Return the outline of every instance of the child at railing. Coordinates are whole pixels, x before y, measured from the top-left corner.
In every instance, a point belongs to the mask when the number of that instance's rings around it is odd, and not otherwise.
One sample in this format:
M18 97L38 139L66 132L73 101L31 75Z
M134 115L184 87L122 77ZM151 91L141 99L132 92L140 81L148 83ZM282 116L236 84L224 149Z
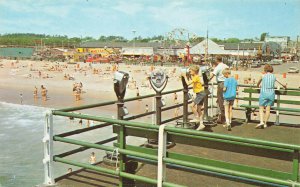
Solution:
M232 109L236 96L237 86L237 82L234 77L231 76L231 72L229 68L225 68L222 72L225 78L223 91L225 92L223 93L224 101L225 115L226 121L226 125L224 125L222 126L227 128L227 130L231 130L232 113Z
M200 80L201 80L199 74L199 67L195 65L189 69L192 79L190 80L187 79L187 76L184 72L182 75L184 78L187 85L189 85L193 84L193 91L196 95L194 100L192 104L192 110L194 114L195 118L189 122L199 122L200 124L197 130L203 130L205 127L203 123L202 107L203 105L204 99L206 95L206 94L204 91L204 89Z
M258 80L257 87L259 87L261 83L261 85L259 101L259 105L260 123L254 128L266 128L267 126L267 122L269 118L270 114L270 107L274 105L275 95L275 83L276 81L286 89L286 85L284 85L278 81L273 73L273 67L267 63L264 68L264 74L259 81ZM264 112L264 108L265 110L265 115Z

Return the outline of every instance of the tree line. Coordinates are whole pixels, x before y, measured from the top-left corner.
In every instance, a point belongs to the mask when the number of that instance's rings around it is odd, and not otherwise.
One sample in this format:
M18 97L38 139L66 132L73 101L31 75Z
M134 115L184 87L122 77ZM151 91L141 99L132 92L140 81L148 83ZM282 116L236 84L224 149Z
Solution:
M12 34L0 34L0 45L7 45L30 46L39 46L43 45L57 47L73 47L78 46L82 43L89 41L110 42L142 42L146 43L151 42L161 42L164 40L164 36L160 35L149 37L144 37L138 36L130 40L122 36L103 36L103 35L98 38L88 36L84 37L69 37L65 35L47 35L43 34L23 33L14 33ZM241 40L237 38L229 38L225 39L211 38L214 42L221 43L238 43L242 41L255 41L252 39L247 39ZM191 38L189 42L194 43L200 42L204 40L204 37ZM263 41L267 33L262 33L260 40Z

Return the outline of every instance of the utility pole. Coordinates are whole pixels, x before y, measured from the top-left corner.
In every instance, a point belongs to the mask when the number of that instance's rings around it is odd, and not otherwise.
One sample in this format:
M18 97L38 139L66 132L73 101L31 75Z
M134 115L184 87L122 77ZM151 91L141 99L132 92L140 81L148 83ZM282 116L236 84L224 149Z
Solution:
M136 30L132 30L133 36L134 36L133 41L133 46L135 49L135 38L136 40L135 36Z
M298 58L298 47L299 45L298 45L298 42L299 42L299 35L297 35L297 43L296 43L296 56L297 56L297 58ZM297 60L298 60L298 59Z
M136 30L132 30L134 38L133 39L133 46L134 50L133 48L133 54L135 60L135 38L136 40L135 36Z
M206 42L205 55L205 63L207 66L208 62L207 64L208 52L208 30L207 28Z
M241 43L238 43L238 55L236 65L236 69L237 71L239 60L239 44Z

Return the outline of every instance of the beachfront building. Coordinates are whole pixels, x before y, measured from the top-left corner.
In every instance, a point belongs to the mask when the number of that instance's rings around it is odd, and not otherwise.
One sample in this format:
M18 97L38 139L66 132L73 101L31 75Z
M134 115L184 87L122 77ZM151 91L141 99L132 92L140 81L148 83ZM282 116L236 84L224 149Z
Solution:
M225 43L220 45L220 47L224 49L226 54L236 58L239 57L239 59L249 58L249 57L253 58L257 56L259 54L261 54L261 50L262 48L263 42L258 42L248 43L245 42L241 43Z
M177 61L179 56L184 56L184 46L177 46L167 45L162 42L107 42L92 41L86 42L81 44L77 49L77 53L89 55L99 55L105 57L110 55L117 54L126 58L126 59L137 58L141 60L149 61L152 58L153 61Z
M226 51L223 49L216 43L209 39L207 39L195 45L191 46L190 51L192 62L203 62L209 60L211 56L216 55L226 55Z
M193 55L203 55L207 53L207 54L212 55L225 55L226 53L227 52L223 49L216 43L209 39L205 40L203 40L203 41L195 45L190 48L190 54Z
M282 48L280 44L275 42L265 42L262 46L262 56L267 60L271 60L273 58L277 58L281 57Z
M121 51L121 54L124 56L132 56L136 57L145 56L152 56L154 54L153 49L153 47L123 47Z
M265 42L273 42L278 43L281 47L283 49L287 48L290 41L290 37L288 36L268 36L268 34L265 38Z

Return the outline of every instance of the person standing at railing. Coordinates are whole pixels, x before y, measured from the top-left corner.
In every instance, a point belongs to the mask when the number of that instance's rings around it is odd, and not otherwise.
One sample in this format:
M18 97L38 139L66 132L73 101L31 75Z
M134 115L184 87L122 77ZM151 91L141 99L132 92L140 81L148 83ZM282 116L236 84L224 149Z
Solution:
M270 107L274 105L275 97L275 83L276 81L286 89L286 85L284 85L278 81L273 73L273 68L270 64L266 64L264 68L264 74L258 82L257 85L258 88L261 84L260 92L259 103L260 123L254 128L265 128L267 127L267 123L269 119L270 113ZM264 111L265 109L265 113L264 115Z
M216 77L217 85L218 85L217 90L217 100L220 111L220 114L218 118L217 123L222 124L226 123L225 122L225 113L224 104L223 91L225 78L222 72L223 72L224 69L229 68L227 65L222 62L222 57L220 56L216 56L216 67L215 67L211 77L210 80L210 81L215 77Z
M225 68L227 69L223 70L223 74L225 78L224 85L224 90L223 88L224 94L223 93L224 100L224 104L226 121L226 125L222 125L228 129L226 130L231 130L232 112L232 110L237 91L237 82L234 77L231 76L231 72L229 68Z
M195 118L189 122L199 122L200 124L197 130L203 130L205 127L203 123L203 119L202 108L205 96L206 96L206 92L205 94L204 89L200 80L201 80L199 74L199 67L195 65L190 68L190 73L192 77L191 81L187 79L187 77L186 73L181 74L184 78L187 85L193 85L193 91L196 95L194 100L192 104L192 109Z

